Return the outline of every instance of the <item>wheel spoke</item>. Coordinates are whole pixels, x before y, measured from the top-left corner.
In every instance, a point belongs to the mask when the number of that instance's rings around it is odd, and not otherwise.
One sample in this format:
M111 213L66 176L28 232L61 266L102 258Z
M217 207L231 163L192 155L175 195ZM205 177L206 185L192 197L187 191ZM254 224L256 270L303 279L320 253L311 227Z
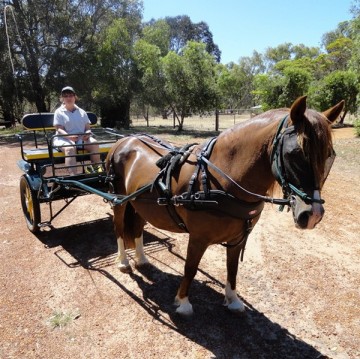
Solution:
M33 223L34 217L34 212L33 201L30 188L28 187L26 187L25 199L26 203L26 207L30 218L29 218Z

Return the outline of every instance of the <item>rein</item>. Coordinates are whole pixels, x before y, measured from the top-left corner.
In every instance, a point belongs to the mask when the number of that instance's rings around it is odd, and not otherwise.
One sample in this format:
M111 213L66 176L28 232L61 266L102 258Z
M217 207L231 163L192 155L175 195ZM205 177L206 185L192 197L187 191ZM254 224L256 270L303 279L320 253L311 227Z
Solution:
M207 158L210 157L211 151L216 142L217 137L213 137L209 142L211 145L210 151L208 146L197 156L198 162L202 162L213 169L219 174L244 192L257 198L265 202L283 206L290 204L290 199L279 199L261 195L250 191L246 189L236 182L230 176L225 173Z

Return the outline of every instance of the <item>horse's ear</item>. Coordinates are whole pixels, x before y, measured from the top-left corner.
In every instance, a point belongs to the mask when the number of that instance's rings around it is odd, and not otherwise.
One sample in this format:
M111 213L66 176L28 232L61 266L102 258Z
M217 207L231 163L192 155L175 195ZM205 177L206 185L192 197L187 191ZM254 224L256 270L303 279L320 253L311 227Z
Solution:
M306 111L306 102L307 96L302 96L298 98L293 102L293 103L290 110L290 118L292 122L294 125L303 119L305 111Z
M323 115L332 123L337 119L344 107L345 103L345 102L343 99L342 101L338 103L338 104L323 112Z

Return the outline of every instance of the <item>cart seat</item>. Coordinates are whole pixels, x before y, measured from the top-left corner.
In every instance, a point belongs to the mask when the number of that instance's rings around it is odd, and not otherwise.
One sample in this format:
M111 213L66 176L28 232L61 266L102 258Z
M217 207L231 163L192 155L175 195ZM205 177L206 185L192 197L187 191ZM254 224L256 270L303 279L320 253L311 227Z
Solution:
M48 148L37 148L33 149L23 149L23 156L26 161L33 161L50 159L50 154ZM99 147L99 153L104 155L108 153L112 147L113 143L105 143L101 144L100 142ZM57 159L58 158L65 158L64 153L54 148L53 151L53 157ZM88 154L88 151L84 150L78 150L77 153L79 155L84 155Z
M52 151L52 159L49 146L43 143L39 144L38 137L42 135L46 137L49 144L55 131L53 124L54 113L32 113L24 116L22 120L22 124L26 131L22 134L28 133L32 133L34 137L34 147L30 148L25 148L23 145L22 136L18 136L21 142L21 147L23 160L30 162L41 162L51 160L58 162L64 162L65 156L63 152L55 148ZM98 140L99 152L102 158L105 158L108 152L109 152L115 141L113 140ZM79 147L77 153L79 161L84 159L83 154L86 158L89 154L89 152ZM87 112L87 114L91 123L91 127L95 126L97 122L97 116L91 112ZM92 131L96 134L97 127Z
M48 131L55 130L53 123L54 113L32 113L25 115L22 119L22 124L25 129L35 131ZM91 112L87 112L87 114L92 126L97 123L97 116Z

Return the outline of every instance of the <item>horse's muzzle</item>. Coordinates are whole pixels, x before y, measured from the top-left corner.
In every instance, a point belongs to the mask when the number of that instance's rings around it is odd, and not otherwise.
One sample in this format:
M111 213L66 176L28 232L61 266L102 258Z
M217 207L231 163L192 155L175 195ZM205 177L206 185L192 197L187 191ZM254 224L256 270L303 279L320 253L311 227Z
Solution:
M325 211L323 205L319 203L314 202L310 204L305 203L299 196L294 196L291 205L294 219L296 226L301 229L313 229L321 220L323 216ZM314 191L314 198L320 199L318 191Z

